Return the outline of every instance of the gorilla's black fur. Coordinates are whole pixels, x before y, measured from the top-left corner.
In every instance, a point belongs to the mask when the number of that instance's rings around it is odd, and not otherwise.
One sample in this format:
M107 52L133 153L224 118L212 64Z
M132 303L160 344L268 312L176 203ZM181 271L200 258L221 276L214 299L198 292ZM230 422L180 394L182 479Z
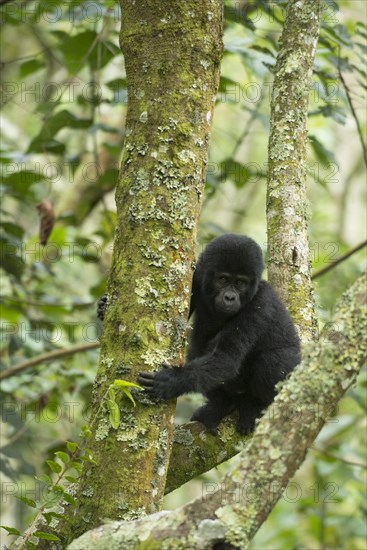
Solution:
M183 367L166 366L156 373L141 373L138 381L148 391L159 399L170 399L188 392L202 392L209 401L194 413L192 419L202 422L214 434L223 417L235 409L239 409L238 432L245 434L253 430L255 420L275 397L275 385L286 377L300 361L300 343L290 315L270 284L260 279L264 266L260 247L249 237L227 234L213 240L200 256L194 275L190 314L195 313L192 335L186 361Z

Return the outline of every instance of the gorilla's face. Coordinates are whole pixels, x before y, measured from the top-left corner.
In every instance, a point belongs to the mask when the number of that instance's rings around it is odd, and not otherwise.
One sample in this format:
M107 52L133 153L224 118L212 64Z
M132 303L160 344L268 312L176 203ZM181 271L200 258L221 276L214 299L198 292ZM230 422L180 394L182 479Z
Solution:
M257 243L248 237L229 234L213 240L206 248L199 259L194 277L195 287L199 289L204 302L209 310L214 315L219 314L226 317L230 317L237 314L253 298L257 291L263 269L263 260L261 250Z
M246 302L246 297L248 289L250 285L250 278L247 276L242 274L223 272L214 272L212 283L213 292L214 308L217 312L230 316L235 315L243 307Z

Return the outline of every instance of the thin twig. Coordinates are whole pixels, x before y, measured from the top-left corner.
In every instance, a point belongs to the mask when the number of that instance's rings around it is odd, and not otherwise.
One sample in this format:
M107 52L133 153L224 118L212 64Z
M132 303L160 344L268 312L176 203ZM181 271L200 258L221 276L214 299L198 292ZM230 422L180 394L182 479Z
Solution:
M315 451L326 456L327 457L334 459L349 465L359 467L365 469L367 469L367 464L358 462L356 461L352 461L345 459L342 457L328 452L315 446L310 447Z
M96 301L88 302L79 302L81 303L75 302L68 303L56 302L45 302L28 300L5 295L0 295L0 303L3 301L9 301L14 303L18 303L22 305L37 307L57 307L66 309L73 308L87 308L95 305Z
M351 111L351 112L356 124L363 152L363 156L366 167L367 167L367 147L364 141L363 137L363 133L361 128L360 123L354 108L351 98L349 89L344 78L340 69L338 71L340 79L343 85Z
M31 367L47 361L49 361L63 357L90 350L98 348L101 344L98 342L92 342L94 343L83 344L72 347L65 349L56 350L48 353L43 354L28 360L24 361L13 367L0 372L0 381L18 374L23 371Z
M47 508L46 502L39 509L30 526L26 530L17 544L16 550L21 550L26 544L29 539L37 528L41 517ZM69 464L64 464L61 471L58 475L55 481L52 485L55 487L57 487L67 471L70 466ZM72 463L76 456L79 452L79 446L70 456L70 463Z
M347 252L336 260L325 267L321 269L312 275L312 280L314 280L319 277L323 275L329 271L333 269L339 264L351 256L355 253L364 248L367 244L367 240L366 240Z

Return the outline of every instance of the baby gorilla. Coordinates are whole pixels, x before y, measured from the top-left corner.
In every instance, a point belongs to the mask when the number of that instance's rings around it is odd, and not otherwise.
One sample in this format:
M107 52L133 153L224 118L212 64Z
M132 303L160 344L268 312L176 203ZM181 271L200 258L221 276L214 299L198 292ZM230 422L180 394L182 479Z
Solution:
M156 398L167 400L189 392L199 392L207 396L208 402L193 414L192 419L203 423L210 432L215 433L221 419L237 408L239 412L238 431L245 435L254 429L255 421L274 398L276 384L287 376L300 361L300 344L293 322L285 307L268 282L261 280L264 265L260 247L249 237L227 234L213 240L200 256L194 273L190 315L194 313L193 330L185 364L181 367L166 366L156 373L140 373L139 384Z

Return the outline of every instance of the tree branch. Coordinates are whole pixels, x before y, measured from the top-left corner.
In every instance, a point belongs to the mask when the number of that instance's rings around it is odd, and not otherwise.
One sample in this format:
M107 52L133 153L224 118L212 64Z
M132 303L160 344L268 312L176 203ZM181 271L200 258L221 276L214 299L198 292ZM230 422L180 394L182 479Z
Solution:
M200 422L190 422L177 427L175 429L174 437L166 483L165 492L167 494L189 481L226 461L235 455L251 440L251 436L241 436L235 429L235 425L234 415L230 415L225 420L221 422L217 436L211 435Z
M338 258L336 260L325 267L316 272L312 275L312 279L314 280L328 272L344 261L355 253L362 249L367 245L367 241L365 241L350 250L346 253Z
M306 342L314 340L317 336L317 319L311 281L308 235L308 201L306 195L306 173L307 117L310 91L312 82L312 71L319 32L322 0L290 0L287 4L287 10L276 63L271 105L271 123L269 142L269 162L267 196L267 225L269 249L268 271L270 282L283 298L298 328L302 341Z
M75 354L76 353L82 352L98 348L101 344L98 342L92 342L94 343L82 344L70 348L57 350L43 354L28 360L26 360L13 367L0 372L0 381L19 374L29 368L45 362Z
M245 548L277 502L288 482L303 461L309 448L328 418L330 411L335 409L335 405L353 383L367 355L367 343L364 336L367 329L365 279L363 274L343 296L338 305L333 321L338 331L318 341L300 366L295 369L290 377L283 385L273 404L258 424L249 445L240 453L240 460L232 472L224 477L212 493L212 485L206 490L212 494L196 500L175 511L158 513L133 522L112 522L88 532L70 544L69 550L100 550L111 547L127 547L132 550L140 548L144 540L145 547L158 548L160 544L189 548L211 548L215 543L225 541L237 548Z

